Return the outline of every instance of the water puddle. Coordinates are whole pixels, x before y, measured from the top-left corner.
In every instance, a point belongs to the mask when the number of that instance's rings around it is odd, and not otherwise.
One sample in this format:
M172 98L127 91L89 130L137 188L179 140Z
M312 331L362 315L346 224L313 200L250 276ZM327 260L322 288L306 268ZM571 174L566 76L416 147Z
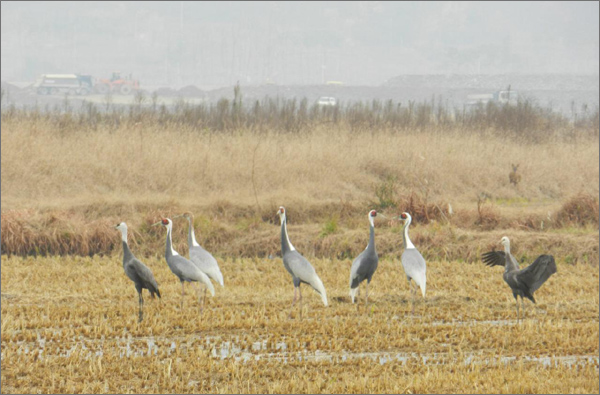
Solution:
M37 340L30 342L20 341L16 342L16 351L17 355L38 353L38 358L66 358L79 351L85 358L102 356L106 354L115 355L120 358L147 357L162 355L168 356L176 352L185 353L191 349L205 350L213 358L222 360L232 359L241 363L264 360L278 361L283 363L296 362L328 362L335 363L359 359L370 360L381 365L389 363L439 365L463 363L464 365L477 364L489 365L510 364L517 362L536 363L546 367L562 365L569 367L587 366L591 365L599 368L599 355L534 356L509 356L485 357L480 353L463 353L459 355L447 353L385 352L340 352L308 351L305 344L293 343L299 351L290 351L289 342L284 339L276 342L267 339L244 343L237 335L224 340L219 336L191 336L174 338L158 337L140 337L124 336L113 340L99 339L90 339L80 336L66 342L67 348L64 340L59 344L38 335ZM514 323L507 321L489 321L489 325L513 325ZM455 324L441 321L438 325ZM464 322L465 325L474 325L475 323ZM3 349L1 359L5 358Z

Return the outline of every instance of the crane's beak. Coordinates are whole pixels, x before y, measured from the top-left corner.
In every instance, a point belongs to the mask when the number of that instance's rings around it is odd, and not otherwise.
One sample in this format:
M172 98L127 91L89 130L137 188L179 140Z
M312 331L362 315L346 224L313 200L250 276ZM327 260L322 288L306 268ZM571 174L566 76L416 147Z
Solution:
M380 213L377 213L377 216L381 216L383 218L387 219L388 217Z
M171 218L174 219L179 218L185 216L182 214L174 216Z
M162 223L162 221L159 221L155 223L150 226L155 226L163 224Z

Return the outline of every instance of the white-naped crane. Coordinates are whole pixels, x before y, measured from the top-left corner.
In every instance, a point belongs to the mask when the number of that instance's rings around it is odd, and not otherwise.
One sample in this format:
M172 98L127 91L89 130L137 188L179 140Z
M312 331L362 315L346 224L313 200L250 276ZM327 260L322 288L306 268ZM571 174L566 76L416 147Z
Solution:
M524 296L535 304L534 292L542 286L548 279L553 274L557 271L556 264L553 256L544 254L539 256L535 261L524 269L520 269L519 264L510 251L510 241L508 237L504 236L500 242L504 247L504 251L490 251L482 255L483 262L490 267L495 266L504 266L505 270L503 276L504 281L509 285L511 289L516 302L518 321L520 320L520 311L519 307L518 296L521 296L522 309L524 309Z
M197 267L194 263L177 253L172 246L172 220L168 218L163 218L162 220L152 225L152 226L161 225L165 227L167 231L166 238L166 244L165 257L168 265L171 270L180 280L182 288L181 308L183 308L184 292L184 282L197 282L206 285L212 297L215 293L213 285L208 276ZM201 306L201 311L203 308L203 300L199 292L199 299Z
M133 255L128 245L127 236L128 227L125 222L122 222L114 227L122 233L123 257L123 267L126 275L133 281L138 294L139 307L138 314L138 322L143 321L143 304L144 304L142 292L143 289L147 289L153 299L155 294L160 298L161 296L157 283L151 270L143 263Z
M281 249L283 261L285 267L292 277L294 288L294 297L291 308L295 305L297 298L297 293L299 294L300 314L302 318L302 297L299 284L304 283L310 285L316 292L320 294L323 303L326 307L328 304L325 287L310 262L299 253L290 242L287 230L286 209L282 206L277 210L281 223Z
M378 266L378 255L375 248L374 227L374 220L377 215L376 209L368 212L368 218L370 225L370 236L368 244L365 250L356 257L352 264L350 274L350 294L352 303L353 303L358 292L359 286L362 281L367 280L366 287L365 306L368 306L368 296L369 284L371 281L372 277Z
M412 299L412 314L414 314L414 310L416 287L412 287L411 278L421 290L424 299L425 298L426 290L426 261L411 241L408 234L409 225L411 224L412 218L409 213L403 212L399 217L400 220L404 221L403 234L403 243L404 251L401 257L401 262L411 289Z
M224 283L223 276L219 267L217 260L197 242L195 235L193 223L193 213L187 212L180 215L174 216L173 219L182 217L188 220L188 243L190 260L202 271L210 278L218 283L224 288Z

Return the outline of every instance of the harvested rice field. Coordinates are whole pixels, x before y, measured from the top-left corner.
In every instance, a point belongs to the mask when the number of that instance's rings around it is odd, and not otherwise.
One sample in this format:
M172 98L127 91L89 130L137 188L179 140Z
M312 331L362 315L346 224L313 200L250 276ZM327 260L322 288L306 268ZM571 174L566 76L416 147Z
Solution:
M348 281L351 260L310 259L328 290L329 306L324 307L315 291L303 284L303 308L301 317L298 304L290 311L294 286L279 257L259 259L219 259L226 288L217 287L215 298L208 298L201 313L196 286L187 284L183 310L180 284L162 257L140 258L153 270L163 298L151 300L145 290L144 321L137 323L137 291L123 272L120 254L108 257L2 257L2 393L127 393L131 392L216 393L414 393L419 392L568 393L591 393L599 391L599 266L587 264L574 265L557 262L558 270L535 294L538 304L526 303L525 318L518 323L513 296L502 278L503 268L474 263L428 261L428 291L424 300L419 296L412 316L409 288L397 256L383 257L371 284L368 310L364 305L364 282L361 287L359 308L349 302Z

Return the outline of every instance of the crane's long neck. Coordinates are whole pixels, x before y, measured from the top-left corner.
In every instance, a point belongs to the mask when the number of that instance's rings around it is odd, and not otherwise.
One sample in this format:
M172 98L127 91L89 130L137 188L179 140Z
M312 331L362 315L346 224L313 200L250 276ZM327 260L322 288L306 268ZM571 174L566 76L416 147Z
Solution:
M367 246L366 250L373 249L371 250L375 250L374 228L374 224L372 218L369 218L370 222L370 235L369 242Z
M180 255L173 249L172 244L172 239L171 235L172 231L171 226L167 227L166 246L165 256L168 257L178 255Z
M123 255L123 264L128 261L133 257L133 255L128 246L127 237L127 230L122 230L122 235Z
M193 219L191 218L187 218L188 220L189 225L188 238L188 246L192 246L197 247L199 246L198 242L196 241L195 234L193 226Z
M507 241L507 243L504 243L505 259L505 272L509 272L514 270L518 270L519 268L514 264L511 253L510 252L510 245Z
M282 255L283 255L287 252L296 250L295 249L294 247L291 243L288 236L286 223L287 223L285 216L282 218L281 229L281 241Z
M405 249L414 249L415 247L412 243L409 237L408 233L408 229L411 222L411 221L412 220L408 219L405 224L403 230L403 245Z

